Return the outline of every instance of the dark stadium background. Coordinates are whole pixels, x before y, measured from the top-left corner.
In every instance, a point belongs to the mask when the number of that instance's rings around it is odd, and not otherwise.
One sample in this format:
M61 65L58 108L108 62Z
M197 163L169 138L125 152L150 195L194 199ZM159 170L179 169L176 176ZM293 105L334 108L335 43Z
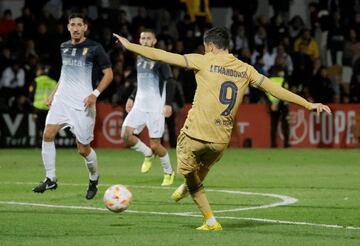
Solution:
M138 41L139 33L145 28L152 28L157 32L158 48L178 53L203 53L202 36L204 31L215 25L226 25L229 29L232 37L231 52L240 59L254 66L259 72L271 77L274 71L282 69L290 90L309 100L333 105L338 112L346 116L341 124L346 126L340 138L351 138L350 144L337 144L332 142L321 146L350 147L356 146L360 133L359 103L360 99L360 8L358 1L338 1L330 0L306 1L274 0L264 1L250 0L234 1L199 0L179 1L160 1L130 0L126 1L106 0L73 1L67 0L0 0L0 147L19 147L34 146L38 141L33 135L29 136L34 111L32 104L31 86L36 76L36 68L38 64L46 65L49 76L58 80L61 66L59 45L70 38L66 28L68 14L75 11L89 15L89 27L88 37L101 43L110 56L113 65L114 81L98 100L120 111L136 82L134 55L127 52L114 43L111 33L115 32L124 35L134 42ZM189 105L192 101L196 87L193 72L173 67L173 72L179 88L174 105L177 111L168 122L169 129L165 139L172 148L176 145L175 139L184 119L175 119L186 115L182 103ZM270 118L266 111L269 105L266 95L259 90L249 89L245 95L244 104L254 105L254 112L263 111L261 119ZM10 86L4 84L6 69L22 75L14 79ZM190 16L185 2L199 3L194 20ZM65 133L58 138L64 146L73 145L72 137ZM239 147L260 146L250 142L248 138L233 146ZM211 11L211 20L204 14L207 6ZM336 119L330 118L330 123L336 126ZM335 127L330 130L335 140ZM261 145L270 147L269 140ZM325 124L321 119L319 128ZM293 119L297 112L290 114ZM305 43L305 51L300 49ZM317 145L298 145L312 147Z

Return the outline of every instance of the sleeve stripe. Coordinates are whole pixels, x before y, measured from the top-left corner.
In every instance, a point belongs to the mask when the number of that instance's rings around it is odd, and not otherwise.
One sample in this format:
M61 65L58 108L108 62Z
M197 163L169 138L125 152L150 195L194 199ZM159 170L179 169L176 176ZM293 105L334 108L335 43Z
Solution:
M189 67L189 65L187 57L185 55L183 56L185 60L187 70Z
M258 89L259 87L260 89L262 82L263 84L264 78L263 74L260 79L255 83L255 85Z

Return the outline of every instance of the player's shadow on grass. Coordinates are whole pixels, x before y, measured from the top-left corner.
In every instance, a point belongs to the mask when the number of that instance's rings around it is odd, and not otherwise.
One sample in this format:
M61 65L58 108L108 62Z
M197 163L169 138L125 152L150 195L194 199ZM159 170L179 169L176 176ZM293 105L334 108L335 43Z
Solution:
M262 226L267 226L272 225L274 224L268 223L259 222L249 221L240 221L237 223L225 223L220 220L222 219L219 219L220 222L225 230L229 230L236 229L236 230L246 228L250 228ZM182 226L185 228L189 228L194 229L195 224L187 224Z
M118 223L120 224L111 224L108 226L113 227L132 227L136 225L134 224L124 224Z
M162 208L160 207L165 205L168 206L173 206L179 205L174 202L175 201L170 200L168 201L136 201L137 206L138 205L151 207L155 207L157 209ZM189 204L185 204L188 205L192 205L193 207L193 203Z
M274 225L270 223L261 222L251 221L239 221L236 223L222 223L223 227L226 229L233 229L246 228L250 228L264 226Z
M232 207L228 209L239 208L244 208L253 207L262 206L265 204L263 203L246 203L248 204L244 203L213 203L215 202L211 203L212 207L219 206L230 206ZM214 210L216 210L215 208Z

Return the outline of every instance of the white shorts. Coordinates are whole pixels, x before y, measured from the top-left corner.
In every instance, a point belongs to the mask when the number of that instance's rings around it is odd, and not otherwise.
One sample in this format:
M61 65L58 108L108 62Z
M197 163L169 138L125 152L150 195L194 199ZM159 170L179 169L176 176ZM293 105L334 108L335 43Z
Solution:
M60 125L64 125L64 127L70 127L71 132L75 135L78 142L82 144L90 144L94 137L93 132L95 124L96 111L95 107L83 110L72 108L66 105L60 101L55 101L51 106L46 118L46 125L51 124Z
M139 134L145 127L146 126L148 130L150 139L151 138L155 138L157 139L162 137L164 132L164 129L165 119L163 114L158 112L143 112L136 109L132 109L126 117L123 123L123 128L122 126L123 131L126 130L124 126L133 128L135 129L134 133Z

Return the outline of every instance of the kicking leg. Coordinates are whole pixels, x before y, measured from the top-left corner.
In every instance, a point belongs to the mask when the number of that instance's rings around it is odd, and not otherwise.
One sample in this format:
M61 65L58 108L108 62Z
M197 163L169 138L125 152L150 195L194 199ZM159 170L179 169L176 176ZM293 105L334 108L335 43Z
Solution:
M200 227L196 229L201 230L222 230L221 226L216 220L214 216L207 198L205 192L201 179L204 179L209 171L205 169L201 172L200 169L201 165L205 165L202 161L202 156L212 155L214 154L211 152L215 152L212 147L211 143L209 143L194 139L191 138L182 132L178 137L177 152L177 172L185 176L185 182L189 193L204 217L205 223ZM202 174L200 179L199 172ZM213 155L219 156L219 153Z
M185 180L185 182L178 187L173 193L171 196L172 199L176 202L177 202L186 197L189 195L188 189ZM201 164L199 171L198 169L197 173L201 182L204 180L210 170L208 166L202 165Z
M198 172L193 172L191 173L190 173L185 176L186 184L190 193L192 198L198 207L202 214L204 218L205 222L203 225L197 228L199 230L222 230L221 224L217 222L214 216L209 203L202 183L197 173Z

